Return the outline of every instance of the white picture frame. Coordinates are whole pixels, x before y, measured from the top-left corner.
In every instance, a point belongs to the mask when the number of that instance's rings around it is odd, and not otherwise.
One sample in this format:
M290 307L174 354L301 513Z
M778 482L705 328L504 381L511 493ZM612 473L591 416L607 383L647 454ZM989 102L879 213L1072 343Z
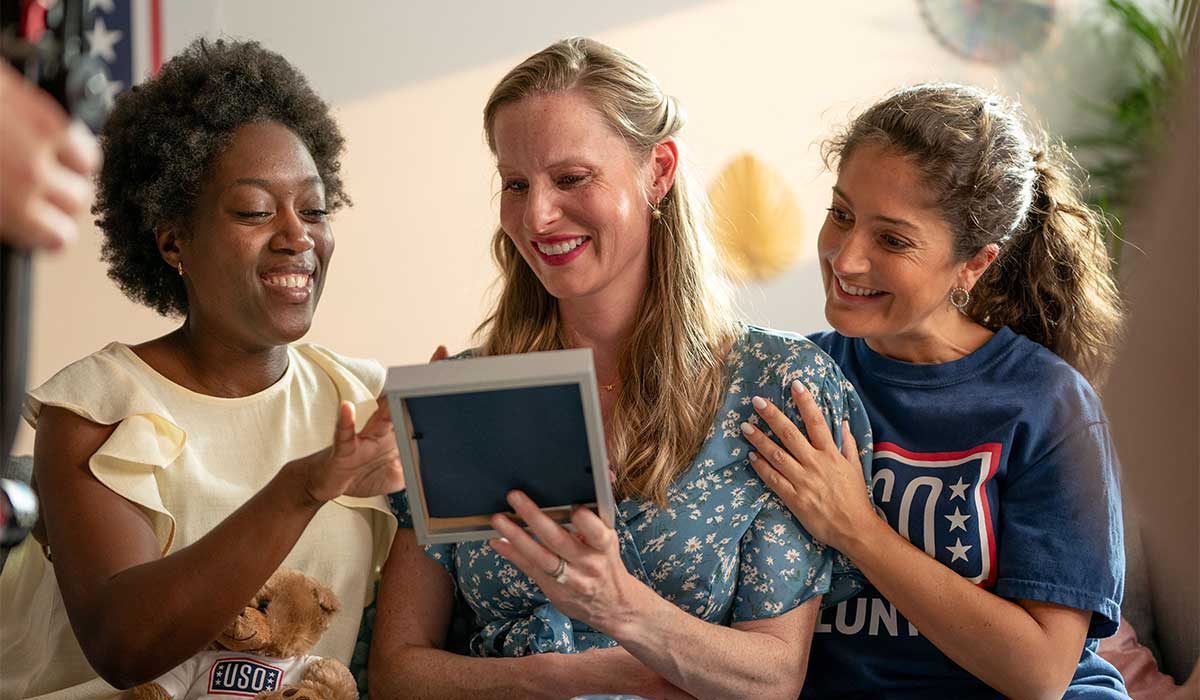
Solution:
M512 512L502 500L510 488L592 496L592 501L569 503L542 503L534 493L529 494L553 520L568 527L572 506L582 505L592 508L607 525L614 526L615 506L607 464L602 418L591 349L576 349L474 358L388 368L385 389L404 473L414 531L419 544L455 543L499 537L488 521L495 512ZM458 513L454 495L471 505L486 501L497 505L488 512ZM485 494L464 487L464 483L487 483ZM557 426L552 435L536 422ZM530 416L526 434L522 412Z

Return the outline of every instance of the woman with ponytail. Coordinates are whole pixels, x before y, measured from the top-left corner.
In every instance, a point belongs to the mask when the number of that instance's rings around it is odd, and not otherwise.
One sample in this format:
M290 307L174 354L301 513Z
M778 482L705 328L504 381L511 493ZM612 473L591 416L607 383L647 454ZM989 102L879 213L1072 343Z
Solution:
M704 198L688 177L677 140L684 116L645 68L610 47L583 38L560 41L522 62L499 81L484 109L485 136L497 160L501 223L491 242L502 276L496 309L480 328L478 354L496 355L588 346L593 354L619 512L611 529L588 509L575 510L573 534L552 522L518 490L508 500L531 533L500 514L491 523L505 537L485 542L417 547L404 495L392 501L401 525L384 572L371 651L370 693L374 697L564 698L583 693L632 693L649 698L796 698L803 682L809 644L820 602L853 593L858 581L837 575L833 552L811 538L752 470L737 425L753 418L752 397L767 396L784 405L788 386L799 377L809 384L827 429L849 420L861 445L870 442L863 408L829 358L806 338L743 325L732 315L704 225ZM467 654L449 653L447 640L456 596L467 604ZM529 449L538 450L539 425L529 425Z
M860 596L823 611L816 627L805 697L1126 698L1121 675L1096 655L1097 639L1116 632L1125 571L1116 457L1097 392L1112 358L1123 318L1096 215L1080 200L1066 151L1029 126L1019 107L978 89L934 83L901 90L871 107L826 146L826 161L837 165L837 181L818 243L831 331L814 335L860 392L875 435L871 488L864 492L852 435L838 448L807 391L792 392L803 421L792 423L770 402L755 403L776 438L744 424L756 470L814 536L846 555L871 582Z

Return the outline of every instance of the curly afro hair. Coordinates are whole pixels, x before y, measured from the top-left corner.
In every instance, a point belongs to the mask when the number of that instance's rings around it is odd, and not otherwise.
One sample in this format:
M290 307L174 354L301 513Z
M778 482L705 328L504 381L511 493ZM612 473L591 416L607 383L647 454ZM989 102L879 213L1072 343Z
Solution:
M327 210L332 211L350 203L339 172L344 140L325 102L311 88L304 76L281 56L253 42L198 39L164 65L157 77L121 95L100 137L105 157L92 212L104 236L102 257L109 265L108 274L128 297L165 315L187 315L187 299L182 278L162 260L153 232L162 225L185 222L192 211L210 166L231 140L234 131L249 122L276 121L288 127L306 145L325 184Z

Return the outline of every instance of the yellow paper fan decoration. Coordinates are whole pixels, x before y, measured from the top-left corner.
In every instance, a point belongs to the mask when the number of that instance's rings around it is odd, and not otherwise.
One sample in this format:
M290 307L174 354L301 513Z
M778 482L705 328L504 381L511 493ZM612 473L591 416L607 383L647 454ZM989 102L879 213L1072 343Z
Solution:
M801 210L796 197L782 176L752 154L744 153L733 160L711 184L709 193L713 214L713 233L731 277L745 281L764 281L784 271L798 258L804 240Z

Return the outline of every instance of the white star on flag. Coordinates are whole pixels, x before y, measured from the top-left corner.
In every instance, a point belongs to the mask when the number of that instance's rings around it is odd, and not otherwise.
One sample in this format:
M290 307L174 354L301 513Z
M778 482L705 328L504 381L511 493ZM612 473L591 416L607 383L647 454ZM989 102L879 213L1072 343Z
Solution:
M97 8L101 8L104 12L109 13L116 12L113 4L113 0L89 0L88 5L89 11L93 11Z
M116 62L115 46L122 39L124 32L117 30L109 31L102 16L94 19L94 26L92 31L85 32L90 48L90 54L99 56L109 63Z
M972 548L973 545L965 545L962 543L960 538L956 538L956 546L947 546L946 549L951 552L952 556L951 563L960 559L965 561L968 559L966 555L968 550Z
M116 97L121 93L124 88L124 83L110 78L105 81L104 94L104 99L107 107L111 110L114 104Z
M960 476L955 484L949 487L952 493L949 500L952 500L956 498L962 498L965 502L966 498L965 490L969 487L970 483L964 483L962 477Z
M970 518L971 514L962 514L957 506L954 515L945 515L944 517L950 521L949 533L957 529L967 530L966 525L966 520Z

